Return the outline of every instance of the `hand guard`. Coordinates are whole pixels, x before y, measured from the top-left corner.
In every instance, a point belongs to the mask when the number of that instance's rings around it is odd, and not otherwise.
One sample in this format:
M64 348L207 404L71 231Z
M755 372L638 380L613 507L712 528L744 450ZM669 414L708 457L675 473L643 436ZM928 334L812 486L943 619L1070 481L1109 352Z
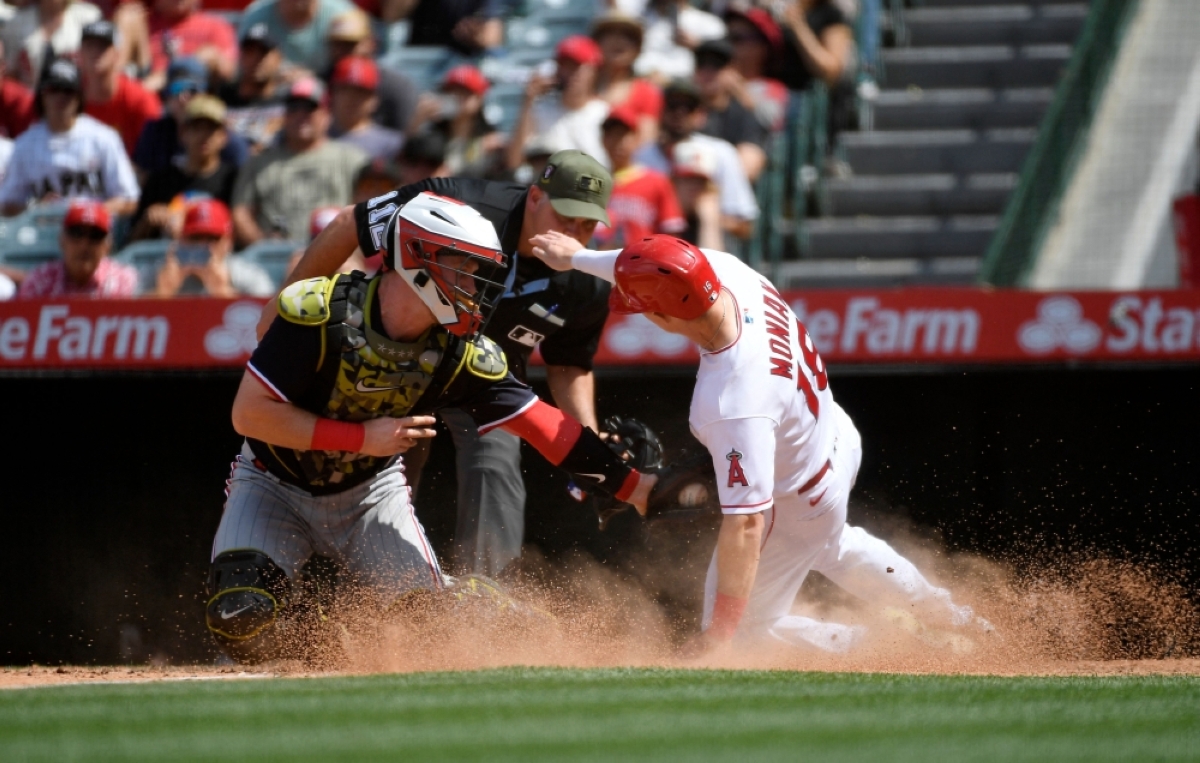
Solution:
M713 463L707 451L696 454L685 454L678 462L650 471L659 477L648 499L646 519L688 519L707 514L719 512L720 508Z

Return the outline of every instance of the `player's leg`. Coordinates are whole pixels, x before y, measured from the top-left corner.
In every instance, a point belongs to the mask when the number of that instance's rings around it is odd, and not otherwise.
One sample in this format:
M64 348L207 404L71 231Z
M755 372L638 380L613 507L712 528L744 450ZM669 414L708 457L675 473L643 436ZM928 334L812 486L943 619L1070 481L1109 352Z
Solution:
M307 530L295 510L294 502L303 495L253 465L251 456L242 455L234 462L225 509L213 543L206 610L206 623L218 644L233 658L243 662L255 662L279 656L281 647L278 625L280 617L286 615L291 602L293 581L298 578L300 568L313 552Z
M526 493L520 467L520 439L498 429L481 436L470 416L457 408L440 411L455 444L458 481L457 519L454 543L455 568L463 572L495 576L520 556L523 539Z
M423 529L415 514L402 468L398 463L380 473L369 482L341 493L316 499L315 509L321 516L321 526L316 532L316 551L338 559L354 584L363 585L379 595L384 606L409 591L419 589L437 590L443 586L443 575Z

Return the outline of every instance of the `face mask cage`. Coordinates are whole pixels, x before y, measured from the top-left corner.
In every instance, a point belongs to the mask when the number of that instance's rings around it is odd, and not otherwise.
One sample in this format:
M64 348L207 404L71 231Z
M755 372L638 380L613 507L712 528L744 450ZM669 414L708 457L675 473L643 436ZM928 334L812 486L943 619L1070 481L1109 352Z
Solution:
M500 252L461 243L450 244L414 238L408 244L412 256L424 265L424 273L417 277L417 286L422 286L422 276L427 274L434 283L443 302L452 306L458 321L444 326L458 336L470 337L483 330L495 307L504 294L507 271L507 257Z

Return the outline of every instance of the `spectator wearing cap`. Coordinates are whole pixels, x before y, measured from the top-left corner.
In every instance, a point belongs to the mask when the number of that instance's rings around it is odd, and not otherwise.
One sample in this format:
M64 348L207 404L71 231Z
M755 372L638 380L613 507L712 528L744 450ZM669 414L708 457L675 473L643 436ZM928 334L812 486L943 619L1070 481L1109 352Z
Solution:
M144 183L151 174L183 161L185 146L181 134L185 111L192 98L207 91L207 68L198 59L184 58L173 62L168 70L168 83L164 91L164 113L160 118L147 123L140 136L132 157L140 182ZM235 132L227 131L227 138L221 151L221 161L236 167L245 162L250 153L248 142Z
M19 296L25 298L71 297L128 298L135 296L138 290L138 276L134 268L115 262L108 257L111 249L111 217L104 204L97 201L80 199L71 203L64 218L59 240L62 259L42 264L28 273L22 281Z
M766 146L768 131L758 119L743 103L742 98L750 98L744 78L731 67L732 45L724 40L703 42L696 50L696 71L694 77L704 103L707 119L700 132L722 139L734 145L750 182L756 182L767 162ZM783 115L782 109L777 118L781 120Z
M269 297L276 293L275 285L267 272L254 263L230 256L233 249L233 228L228 208L220 201L213 199L202 199L186 203L183 221L178 238L169 250L157 275L155 294L160 297L183 295L206 295L216 297L252 296Z
M330 137L343 143L357 147L370 159L392 160L404 143L404 134L380 126L373 121L371 116L378 106L379 69L372 59L362 56L347 56L337 63L331 78L331 89L332 122Z
M135 175L119 136L112 128L81 112L83 101L79 68L69 60L59 59L52 62L41 79L35 102L35 109L40 119L15 141L13 157L0 190L0 210L6 215L18 214L30 204L77 197L104 201L111 215L127 214L133 210L140 192Z
M221 153L228 139L228 132L225 124L226 106L214 96L200 94L191 99L185 108L179 131L184 151L183 162L172 162L150 175L144 186L133 220L132 239L174 237L180 224L183 199L203 197L214 198L229 206L238 171L237 166L223 160Z
M657 233L677 235L683 231L685 225L671 181L663 174L637 164L633 160L634 153L641 144L638 133L639 115L626 105L613 109L602 125L604 147L612 163L613 189L607 209L611 224L597 226L594 237L602 248L619 248Z
M446 157L446 140L441 133L434 131L427 131L408 139L397 158L397 168L399 175L397 186L406 186L434 178L451 176L445 165Z
M244 29L240 39L237 78L220 86L215 94L229 106L227 123L232 133L245 137L255 154L272 142L283 121L285 89L281 77L282 54L267 25L261 22Z
M704 146L692 140L685 140L674 145L671 178L686 224L679 237L700 247L720 250L724 244L719 194L715 185L716 163L713 154Z
M148 17L149 45L151 60L151 73L144 83L149 88L157 90L165 84L170 63L179 58L194 58L202 62L217 80L228 80L232 78L237 59L237 37L231 24L219 16L200 11L200 0L154 0Z
M54 57L73 57L79 50L83 26L103 18L101 12L96 6L81 0L32 0L19 9L3 28L8 73L27 87L36 88L45 69Z
M556 70L552 76L533 75L527 85L521 110L508 147L508 168L515 169L522 164L524 143L531 138L559 151L571 149L580 150L607 165L608 160L600 141L600 126L609 111L609 104L595 95L596 76L603 58L600 48L591 38L583 35L572 35L561 41L556 49Z
M127 152L131 157L135 152L139 136L147 123L162 116L162 106L158 96L148 90L137 81L123 74L120 69L119 52L116 46L116 28L110 21L97 21L83 28L80 52L80 66L84 88L85 113L114 128L121 137Z
M409 127L409 136L432 130L445 140L445 169L447 174L462 177L487 178L498 179L504 175L504 156L505 138L489 121L484 112L484 98L491 84L477 67L464 63L449 70L440 82L438 94L422 94L415 117Z
M473 57L503 44L503 20L516 13L516 0L382 0L380 13L384 22L391 23L406 17L410 22L408 45L447 47L462 55Z
M7 61L5 57L3 39L0 37L0 136L12 139L17 137L31 125L35 118L33 103L33 92L27 87L7 76Z
M784 46L784 33L772 15L762 8L751 8L743 11L730 10L726 14L726 23L729 30L730 66L722 70L722 76L729 81L731 94L753 113L768 130L777 131L782 130L787 108L788 95L787 88L771 75L780 67Z
M616 12L600 16L592 25L591 35L601 50L602 62L596 78L596 94L612 108L626 107L638 116L637 136L646 144L655 140L662 107L662 91L652 82L634 75L634 63L641 51L645 31L639 20Z
M285 99L285 114L281 140L250 160L240 171L234 193L233 219L238 240L244 246L270 236L302 241L306 234L309 214L315 207L347 204L351 201L354 179L368 158L361 150L351 145L327 139L330 117L324 84L314 78L302 78L291 86Z
M727 141L697 132L707 122L707 115L698 86L690 80L677 80L664 88L664 107L658 142L639 150L634 158L646 166L664 173L670 173L675 144L690 139L702 146L706 152L711 154L715 163L714 181L719 191L723 231L737 238L747 238L759 213L757 201L735 147ZM733 247L725 246L726 252Z
M377 89L378 105L372 117L377 124L388 129L403 131L407 128L415 113L420 91L413 81L402 73L386 66L378 66L379 81ZM354 9L336 17L330 25L327 38L328 52L331 68L327 75L331 75L333 70L342 59L352 55L375 58L376 46L369 19L361 10Z
M786 5L780 19L783 35L783 47L779 76L788 89L795 91L808 90L818 79L831 88L847 75L852 65L854 46L853 28L842 11L828 0L791 0Z
M725 34L725 25L719 17L693 6L689 0L649 0L641 10L631 6L621 8L627 14L641 17L645 30L642 52L634 65L635 73L664 85L674 79L690 77L693 72L693 49L706 40L722 38ZM627 3L616 3L620 7Z
M239 29L239 36L244 38L245 32L257 23L265 24L272 38L279 47L285 61L310 73L326 72L330 66L327 42L328 32L334 18L352 9L353 5L345 0L255 0L243 13Z

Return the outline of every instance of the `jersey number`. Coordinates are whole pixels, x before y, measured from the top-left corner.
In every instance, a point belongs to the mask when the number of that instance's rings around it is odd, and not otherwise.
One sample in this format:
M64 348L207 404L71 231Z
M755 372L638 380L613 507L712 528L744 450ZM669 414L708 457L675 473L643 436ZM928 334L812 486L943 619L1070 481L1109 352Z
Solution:
M368 217L369 228L372 241L377 251L385 249L384 238L388 222L393 214L397 211L398 207L396 204L392 203L377 209L370 210Z
M798 380L797 387L805 396L807 406L814 417L819 418L819 400L817 396L817 391L823 391L828 388L828 377L827 370L823 361L819 355L803 323L797 320L798 335L803 358L803 365L798 364L797 373ZM808 374L803 366L807 366ZM812 380L808 379L811 372Z

